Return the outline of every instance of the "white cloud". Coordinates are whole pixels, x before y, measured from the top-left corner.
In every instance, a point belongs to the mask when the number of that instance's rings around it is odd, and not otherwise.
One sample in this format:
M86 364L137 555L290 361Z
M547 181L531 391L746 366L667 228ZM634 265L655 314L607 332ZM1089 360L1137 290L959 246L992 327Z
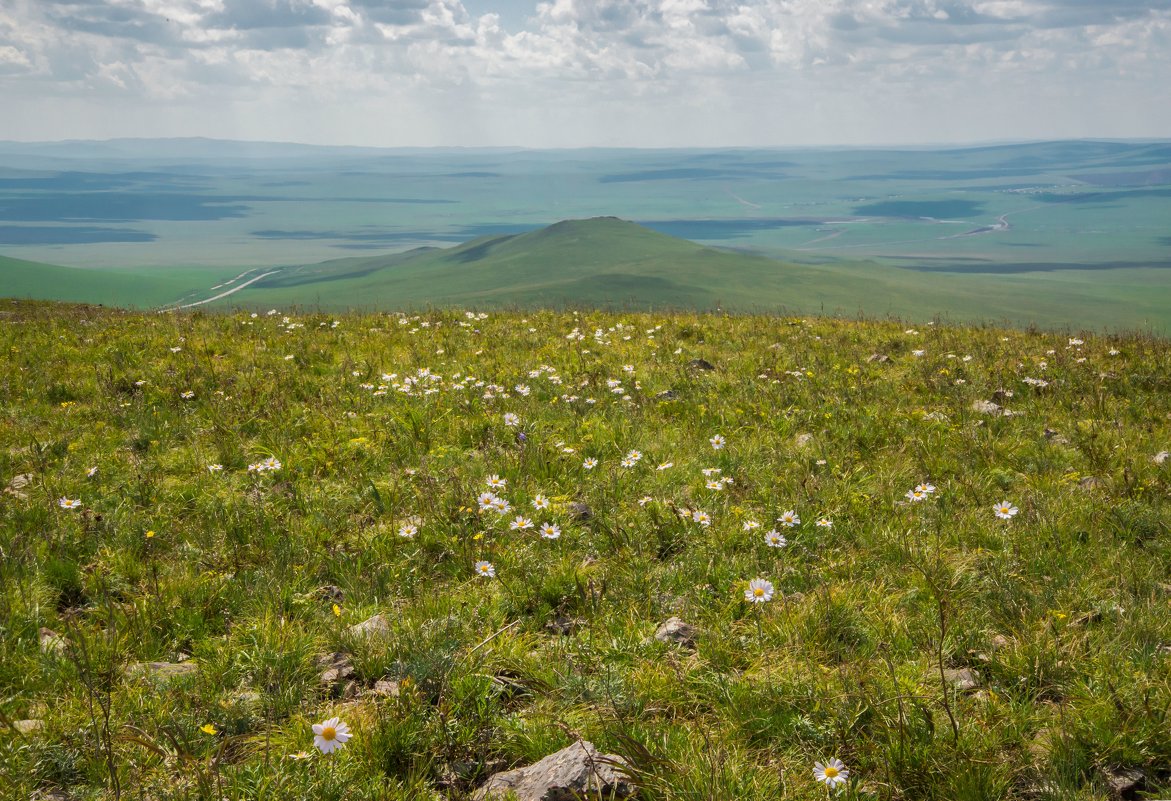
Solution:
M552 0L536 4L522 23L506 28L497 13L471 14L459 0L13 0L0 13L0 96L22 138L194 134L383 144L672 145L835 143L1096 135L1167 135L1171 124L1164 88L1171 80L1171 1L1094 3L1087 0ZM40 114L50 102L73 113Z

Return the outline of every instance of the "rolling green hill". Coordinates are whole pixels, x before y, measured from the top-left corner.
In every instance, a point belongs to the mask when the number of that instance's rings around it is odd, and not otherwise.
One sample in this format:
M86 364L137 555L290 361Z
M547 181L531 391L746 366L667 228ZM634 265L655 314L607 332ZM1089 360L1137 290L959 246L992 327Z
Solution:
M1011 274L931 272L866 261L827 260L823 263L784 261L752 253L705 246L612 217L564 221L527 233L481 237L451 248L420 248L402 253L244 271L235 268L79 269L0 258L0 295L138 307L270 308L307 307L332 311L421 309L430 307L674 309L885 317L920 320L937 315L959 321L988 321L1019 326L1108 330L1152 329L1161 334L1171 329L1171 274L1162 269L1134 267L1108 270L1025 271Z

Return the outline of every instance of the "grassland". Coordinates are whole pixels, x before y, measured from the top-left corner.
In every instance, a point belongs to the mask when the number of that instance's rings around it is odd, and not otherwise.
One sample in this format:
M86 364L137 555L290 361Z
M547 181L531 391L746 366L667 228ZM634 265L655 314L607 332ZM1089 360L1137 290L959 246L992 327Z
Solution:
M1162 339L1012 332L986 328L754 316L569 312L330 315L158 314L8 301L0 305L0 660L0 784L13 799L58 790L75 799L464 799L491 771L531 762L582 737L629 759L643 799L825 799L811 767L837 756L851 769L843 799L1109 799L1111 783L1150 799L1171 793L1170 462L1155 457L1171 447L1171 353ZM337 714L355 737L328 757L313 750L310 725ZM675 615L698 628L694 648L655 641L655 627ZM513 508L505 516L477 506L493 475ZM757 577L776 586L771 602L748 604L743 591ZM349 629L379 613L389 625L370 638ZM783 549L765 544L770 527L788 538ZM1020 510L1007 520L993 512L1005 500ZM926 482L935 487L919 502L906 493ZM478 560L494 564L494 579L475 575ZM545 521L561 526L556 540L537 533ZM522 514L535 528L509 527Z

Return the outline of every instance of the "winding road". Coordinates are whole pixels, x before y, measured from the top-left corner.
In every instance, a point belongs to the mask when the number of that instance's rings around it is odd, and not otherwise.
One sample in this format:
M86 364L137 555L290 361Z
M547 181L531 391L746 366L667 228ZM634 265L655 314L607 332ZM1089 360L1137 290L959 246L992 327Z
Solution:
M162 311L168 311L179 310L203 305L223 298L229 296L250 285L266 277L280 272L279 269L263 273L217 295L195 302L167 307Z

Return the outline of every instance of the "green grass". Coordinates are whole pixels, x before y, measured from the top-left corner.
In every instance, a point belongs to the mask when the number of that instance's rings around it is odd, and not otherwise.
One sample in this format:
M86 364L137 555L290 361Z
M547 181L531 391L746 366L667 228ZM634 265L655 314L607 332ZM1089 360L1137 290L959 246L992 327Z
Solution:
M555 311L345 315L151 314L5 300L0 306L0 729L29 718L45 722L37 733L4 732L0 781L14 799L60 787L76 799L163 798L464 799L491 771L531 762L582 737L631 760L643 801L748 798L825 799L811 766L836 755L852 770L847 799L1104 799L1110 770L1142 769L1147 798L1171 793L1171 655L1170 461L1157 465L1156 452L1171 449L1171 352L1159 338L1023 333L992 328L750 316ZM338 714L356 736L329 758L313 752L310 725ZM674 614L700 628L694 652L654 641L655 626ZM191 659L199 669L165 683L127 673L134 663ZM353 684L323 687L317 657L348 652ZM490 475L506 479L511 514L476 511ZM762 534L787 509L801 515L783 550L766 547ZM562 526L556 541L508 528L516 513ZM390 622L386 636L363 642L345 630L379 612ZM755 608L743 600L748 580L769 578L778 596ZM940 671L977 670L976 691L951 690ZM43 626L72 642L58 654L37 644ZM925 480L938 488L927 501L910 503L904 493ZM995 397L1013 416L986 416L971 405ZM378 679L399 681L397 698L370 693ZM732 483L711 490L702 469L719 468ZM1007 522L992 512L1005 499L1021 511ZM495 564L496 580L473 575L480 558ZM282 462L273 473L248 470L267 456ZM686 508L710 514L709 527L680 516ZM418 534L400 538L399 527L417 517ZM643 455L632 469L619 464L635 448Z

